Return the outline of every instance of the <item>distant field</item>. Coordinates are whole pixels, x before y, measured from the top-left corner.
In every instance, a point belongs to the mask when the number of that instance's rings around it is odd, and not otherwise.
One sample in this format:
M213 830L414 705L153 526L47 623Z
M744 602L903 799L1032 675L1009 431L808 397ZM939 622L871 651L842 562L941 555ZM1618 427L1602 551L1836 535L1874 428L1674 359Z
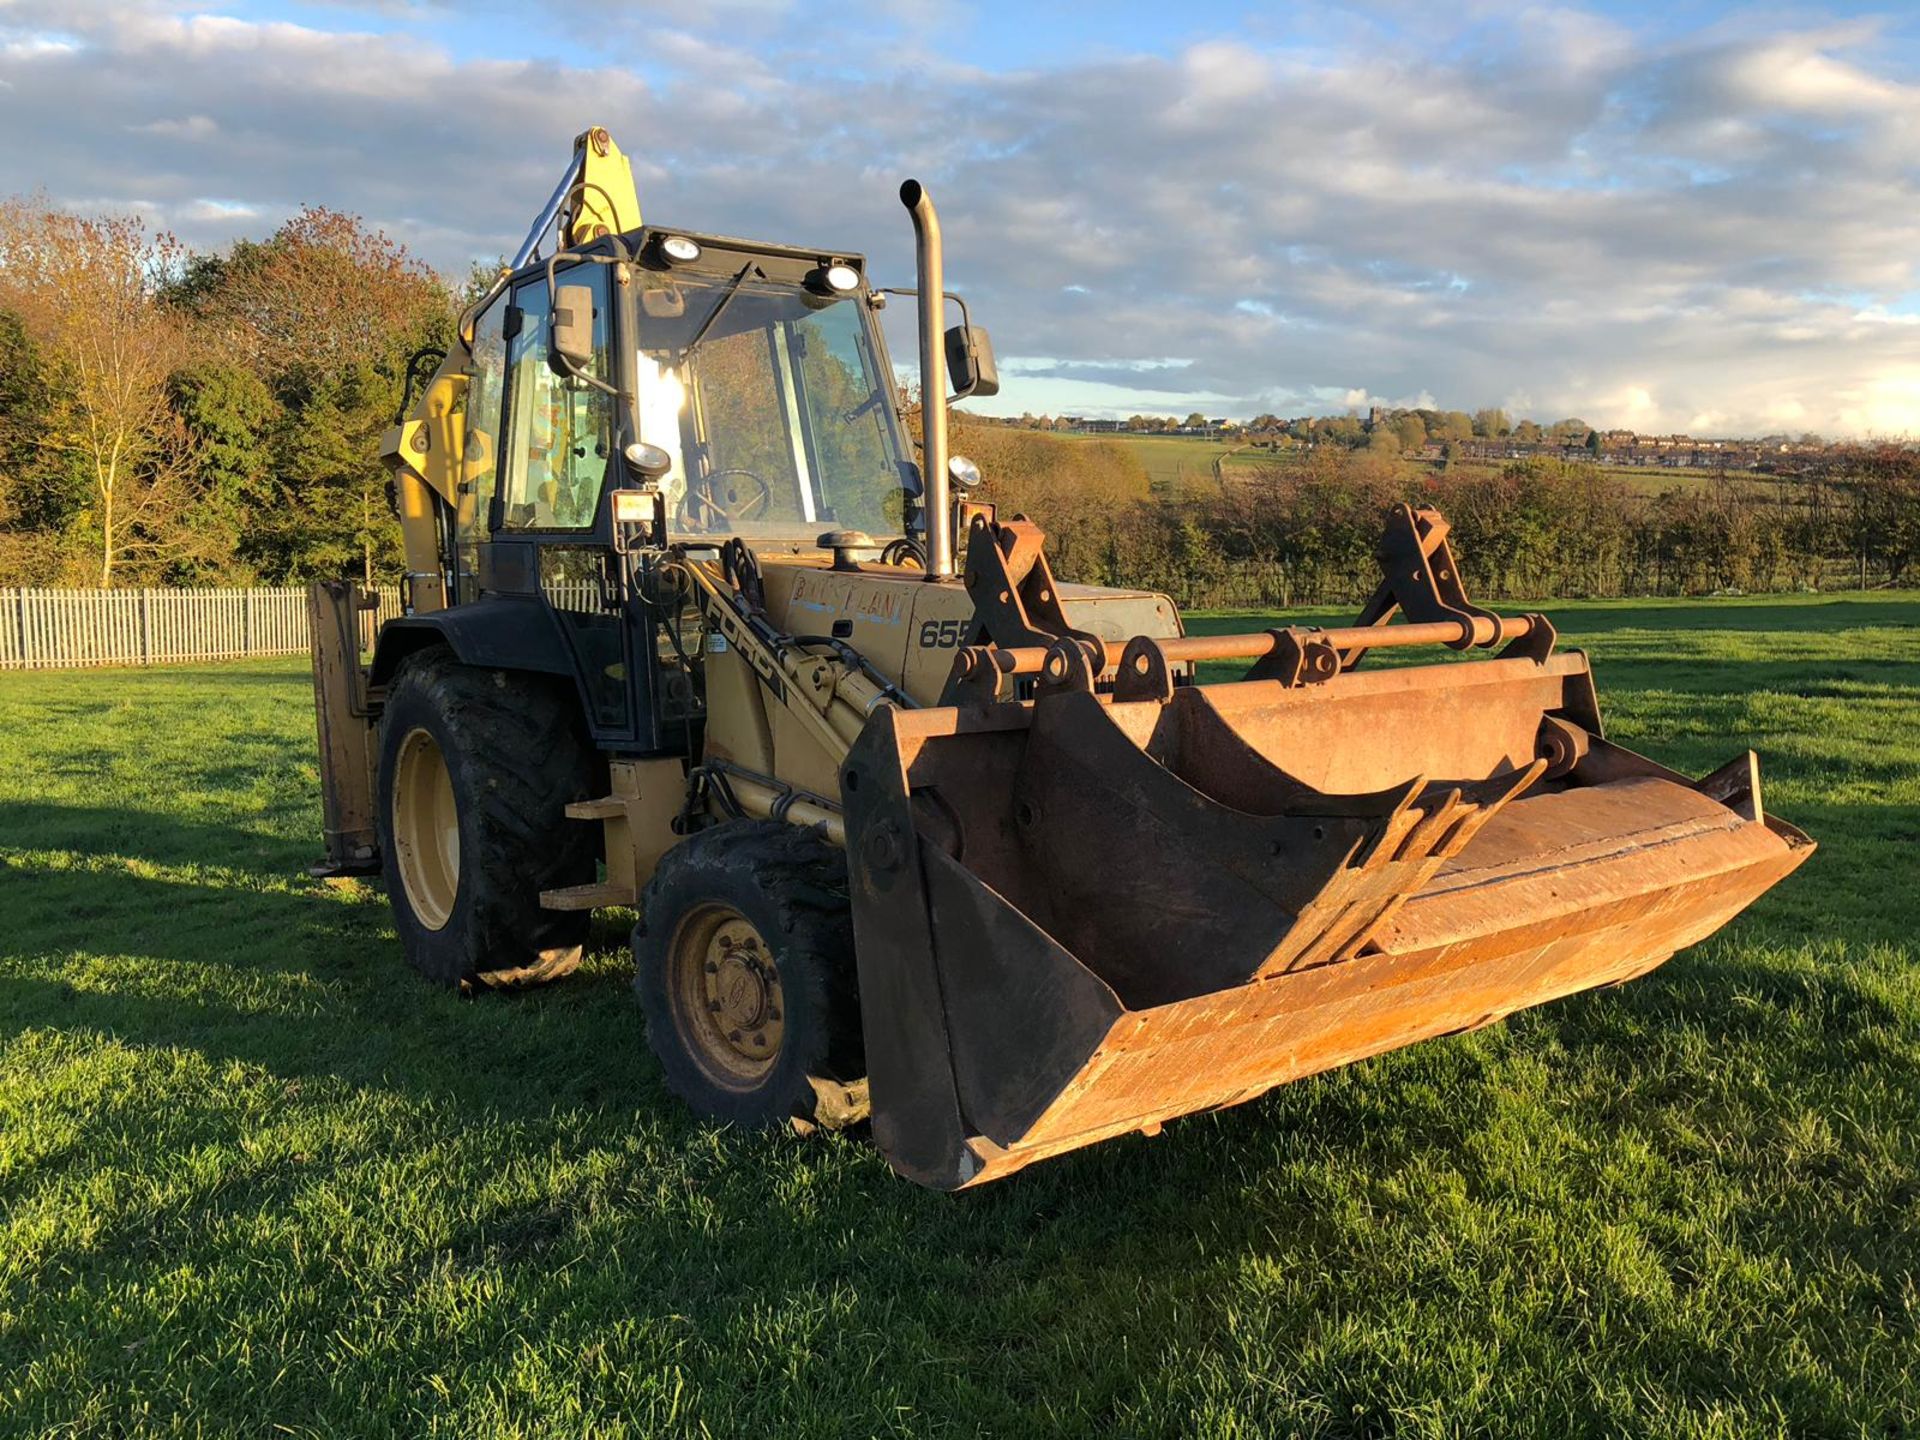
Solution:
M1612 736L1697 774L1753 743L1764 756L1768 804L1815 835L1820 853L1726 932L1644 979L1288 1086L1255 1103L1063 1157L974 1195L936 1196L897 1180L862 1138L740 1134L694 1120L671 1100L644 1045L617 923L579 976L537 993L463 1000L422 986L405 967L379 892L310 882L319 826L309 683L297 662L0 676L0 1434L23 1436L966 1436L1915 1436L1920 1416L1920 595L1552 605L1566 641L1591 651ZM1196 630L1278 623L1265 615L1194 616Z
M1139 458L1157 492L1178 491L1185 486L1213 483L1215 460L1222 460L1229 474L1273 463L1277 457L1271 453L1199 436L1132 435L1123 432L1087 435L1052 432L1038 432L1067 443L1110 440L1124 444Z
M1305 452L1297 449L1270 450L1198 436L1138 435L1120 432L1087 435L1056 432L1034 432L1068 443L1096 440L1121 442L1139 457L1157 492L1178 494L1185 487L1214 481L1214 462L1219 460L1228 479L1269 466L1295 464ZM1652 496L1671 491L1686 491L1705 487L1718 478L1716 472L1689 468L1663 469L1606 465L1604 473L1616 477L1636 493ZM1777 485L1771 478L1736 472L1729 477L1740 488L1761 488L1771 497ZM1499 470L1511 461L1457 461L1464 470ZM1409 467L1423 466L1425 462L1407 461Z

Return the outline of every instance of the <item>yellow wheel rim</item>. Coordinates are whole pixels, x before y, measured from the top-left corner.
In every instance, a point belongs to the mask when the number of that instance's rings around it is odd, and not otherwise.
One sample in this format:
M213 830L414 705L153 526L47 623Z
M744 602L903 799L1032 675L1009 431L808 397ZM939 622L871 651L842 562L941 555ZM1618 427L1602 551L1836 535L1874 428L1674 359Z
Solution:
M757 928L731 906L715 903L694 908L678 923L668 950L668 987L678 1028L693 1058L714 1083L731 1090L749 1091L762 1082L777 1061L784 1032L785 1004L776 957Z
M392 797L392 829L398 870L412 913L426 928L437 931L445 926L457 900L460 850L458 812L449 771L437 741L423 728L415 728L405 736L398 751Z

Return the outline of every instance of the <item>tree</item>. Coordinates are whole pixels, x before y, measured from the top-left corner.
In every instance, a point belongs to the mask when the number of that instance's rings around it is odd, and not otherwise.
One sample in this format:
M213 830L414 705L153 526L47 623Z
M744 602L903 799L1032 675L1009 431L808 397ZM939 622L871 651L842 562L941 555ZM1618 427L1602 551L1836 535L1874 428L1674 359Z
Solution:
M401 361L417 345L446 335L453 308L446 285L401 244L352 215L310 205L263 242L239 241L226 257L198 257L185 282L168 294L207 324L228 351L271 381L297 370L335 370L368 363L379 369Z
M1410 453L1420 451L1427 442L1427 430L1420 418L1416 415L1409 413L1400 416L1392 422L1392 429L1401 451Z
M174 375L171 384L174 408L194 440L198 465L198 496L191 522L217 544L219 558L252 557L250 518L273 505L271 438L280 412L264 381L247 367L217 357L199 360ZM212 552L183 567L182 578L195 582L207 580Z
M1513 435L1516 440L1531 443L1538 443L1544 436L1543 428L1536 422L1531 420L1522 420L1516 424L1513 430Z
M1315 421L1314 426L1315 437L1354 447L1359 446L1366 438L1364 427L1358 417L1350 415L1324 417Z
M1447 411L1439 414L1432 432L1435 438L1443 440L1466 441L1474 438L1473 420L1462 411Z
M1185 428L1192 429L1204 429L1207 424L1207 417L1199 412L1192 412L1183 423Z
M118 567L130 563L158 564L203 549L207 538L185 522L193 502L194 442L172 408L169 381L188 351L180 318L156 301L156 278L182 269L185 251L170 235L149 233L138 217L81 218L54 211L44 201L15 199L0 205L0 305L14 313L47 367L48 392L43 427L32 443L38 459L52 468L70 462L84 479L86 507L67 522L98 560L94 574L102 588L112 585Z
M246 540L250 559L276 579L339 574L355 560L364 579L400 565L399 531L385 496L386 477L377 460L377 442L398 408L409 356L421 347L446 344L455 307L445 284L398 243L350 215L309 207L263 242L239 241L225 257L201 257L185 269L168 296L181 311L194 317L212 348L264 378L277 412L269 432L277 497L257 509Z
M1601 453L1602 443L1598 430L1590 429L1586 437L1585 446L1590 454L1596 457Z
M1492 439L1504 437L1511 432L1511 424L1507 415L1503 410L1496 408L1484 408L1475 412L1471 421L1472 432L1477 436Z

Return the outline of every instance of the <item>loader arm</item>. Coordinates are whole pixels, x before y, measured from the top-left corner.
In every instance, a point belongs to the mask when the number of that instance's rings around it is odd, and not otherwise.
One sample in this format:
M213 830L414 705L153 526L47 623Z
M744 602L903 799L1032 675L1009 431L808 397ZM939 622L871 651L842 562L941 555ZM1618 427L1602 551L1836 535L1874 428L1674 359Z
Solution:
M910 707L912 703L899 688L877 673L852 648L824 637L788 636L773 625L756 599L756 568L750 552L736 541L730 545L726 562L687 560L683 565L709 629L744 657L765 694L797 719L837 769L876 713L889 706Z

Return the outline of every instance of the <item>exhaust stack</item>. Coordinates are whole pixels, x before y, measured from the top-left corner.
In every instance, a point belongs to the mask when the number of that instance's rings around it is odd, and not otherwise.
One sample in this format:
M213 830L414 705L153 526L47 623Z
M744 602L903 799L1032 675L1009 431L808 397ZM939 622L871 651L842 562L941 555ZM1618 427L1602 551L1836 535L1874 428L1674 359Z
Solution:
M947 380L942 324L944 313L943 255L939 221L931 199L918 180L909 179L901 185L900 198L912 217L916 238L919 339L923 434L923 506L927 555L926 578L931 581L950 579L955 573L948 463L947 408Z

